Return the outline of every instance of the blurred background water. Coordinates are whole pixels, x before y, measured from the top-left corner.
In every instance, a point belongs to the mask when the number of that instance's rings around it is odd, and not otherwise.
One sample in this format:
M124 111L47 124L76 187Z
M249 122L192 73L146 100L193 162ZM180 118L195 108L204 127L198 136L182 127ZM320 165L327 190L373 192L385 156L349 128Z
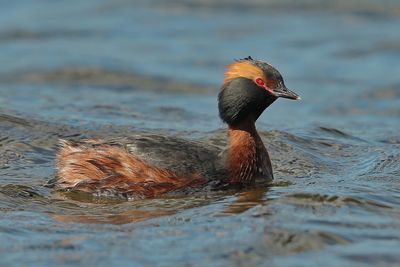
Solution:
M400 33L400 2L393 0L340 0L260 1L157 0L73 1L24 0L0 2L0 266L222 266L379 266L398 266L400 261ZM225 140L224 126L218 118L216 100L226 64L249 55L273 63L285 77L286 85L302 95L302 102L279 100L266 111L258 121L258 128L270 152L275 170L276 182L270 187L237 192L219 192L132 202L58 193L43 186L54 174L54 159L58 138L125 136L135 132L156 132L223 144Z

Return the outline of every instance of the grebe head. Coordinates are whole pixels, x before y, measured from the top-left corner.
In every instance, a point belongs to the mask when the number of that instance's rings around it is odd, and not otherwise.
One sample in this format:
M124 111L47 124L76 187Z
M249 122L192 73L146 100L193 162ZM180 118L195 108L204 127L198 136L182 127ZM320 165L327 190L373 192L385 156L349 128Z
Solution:
M219 94L218 99L219 114L223 121L232 126L242 123L245 120L252 119L256 121L263 111L279 97L297 100L301 98L296 93L286 88L281 74L270 64L247 57L229 65L225 74L224 83Z

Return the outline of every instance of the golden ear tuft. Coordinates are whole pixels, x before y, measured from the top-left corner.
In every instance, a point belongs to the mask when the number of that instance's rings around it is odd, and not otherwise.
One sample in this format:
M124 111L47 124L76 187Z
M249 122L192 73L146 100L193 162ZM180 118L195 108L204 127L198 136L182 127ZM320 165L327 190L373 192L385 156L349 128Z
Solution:
M265 79L264 72L260 68L253 64L249 61L245 60L247 61L239 61L231 64L227 66L227 70L224 75L224 84L229 82L236 78L241 77L247 78L253 80L256 78L260 78Z

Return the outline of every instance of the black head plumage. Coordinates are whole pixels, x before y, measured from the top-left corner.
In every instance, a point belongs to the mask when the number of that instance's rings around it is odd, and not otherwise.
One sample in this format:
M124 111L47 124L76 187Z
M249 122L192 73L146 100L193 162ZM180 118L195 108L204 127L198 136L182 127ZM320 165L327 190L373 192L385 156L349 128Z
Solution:
M238 60L234 63L229 65L225 74L224 84L218 97L218 101L219 113L222 120L230 125L239 124L250 117L255 121L267 107L273 103L279 97L294 99L301 99L298 95L292 91L286 88L282 77L278 70L268 63L254 59L249 56Z
M274 102L277 98L256 85L252 80L243 77L239 77L226 84L224 84L218 97L218 105L220 118L226 123L232 126L239 124L250 117L255 121L268 106Z

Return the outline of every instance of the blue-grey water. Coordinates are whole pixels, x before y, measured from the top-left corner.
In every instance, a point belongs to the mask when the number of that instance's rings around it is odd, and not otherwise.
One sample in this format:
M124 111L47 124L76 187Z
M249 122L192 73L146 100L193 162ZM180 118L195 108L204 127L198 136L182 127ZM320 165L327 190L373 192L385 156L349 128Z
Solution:
M320 0L278 1L137 0L25 1L1 1L0 16L0 266L331 266L400 266L400 2L375 0L327 1ZM217 115L216 98L223 76L224 67L234 59L250 56L268 61L277 67L284 76L287 86L302 95L302 101L277 100L260 118L257 125L272 158L276 179L274 184L238 192L211 192L138 201L128 201L57 192L42 185L54 176L54 158L59 138L123 136L138 132L155 132L221 144L225 142L225 127Z

